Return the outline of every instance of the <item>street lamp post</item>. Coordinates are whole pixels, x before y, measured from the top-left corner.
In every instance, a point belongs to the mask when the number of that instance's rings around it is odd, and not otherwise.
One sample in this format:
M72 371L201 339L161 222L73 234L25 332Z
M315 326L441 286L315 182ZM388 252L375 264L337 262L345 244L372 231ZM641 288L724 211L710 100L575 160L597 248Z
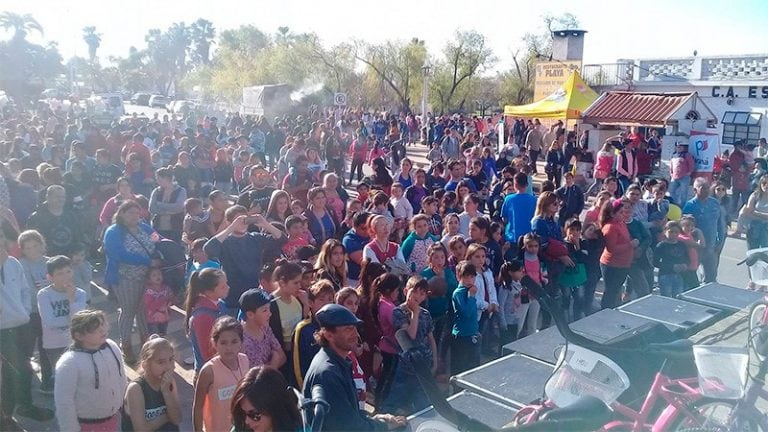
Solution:
M428 59L427 59L422 67L423 75L423 89L421 107L421 113L422 127L429 127L429 120L427 116L427 104L429 88L428 87L428 83L431 66ZM426 142L429 143L429 131L427 128Z

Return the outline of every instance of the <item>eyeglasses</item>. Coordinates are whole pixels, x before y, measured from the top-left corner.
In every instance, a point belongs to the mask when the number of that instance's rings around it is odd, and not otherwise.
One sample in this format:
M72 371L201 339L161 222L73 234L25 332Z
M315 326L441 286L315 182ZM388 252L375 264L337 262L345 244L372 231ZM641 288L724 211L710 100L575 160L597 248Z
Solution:
M253 410L245 413L245 416L250 419L256 422L259 422L262 418L263 414L257 411Z

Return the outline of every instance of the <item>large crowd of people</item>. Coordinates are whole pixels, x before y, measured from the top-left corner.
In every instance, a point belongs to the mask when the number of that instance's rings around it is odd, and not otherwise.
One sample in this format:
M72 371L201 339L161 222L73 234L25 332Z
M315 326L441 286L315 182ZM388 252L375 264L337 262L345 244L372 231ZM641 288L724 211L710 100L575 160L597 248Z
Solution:
M377 430L403 426L406 416L430 404L394 334L403 329L439 381L500 355L502 345L551 325L551 317L519 282L526 276L545 287L573 320L658 290L667 297L716 279L719 259L727 234L745 235L750 248L768 247L768 146L763 138L755 149L740 143L718 161L715 178L695 177L695 165L685 143L678 143L670 161L671 179L655 176L663 143L656 130L641 132L633 128L608 140L595 153L588 150L589 133L565 129L561 121L545 127L537 120L514 119L499 151L496 120L461 115L424 117L350 110L266 119L234 113L221 118L199 115L128 116L105 130L85 119L42 108L37 111L5 111L0 118L0 333L2 412L0 430L21 430L14 415L44 421L55 417L61 431L178 431L183 416L191 417L194 431L301 431L302 419L292 385L310 399L316 386L324 388L330 411L325 419L325 430ZM181 405L174 370L177 349L165 338L173 304L184 309L184 328L193 352L194 400L190 411ZM94 282L107 290L119 309L117 341L110 339L106 314L93 307ZM54 398L55 412L33 404L34 356L39 367L39 392ZM421 145L429 148L425 163L415 163L408 150ZM580 163L593 163L589 185L576 175ZM128 383L125 367L138 367L140 377ZM548 180L533 185L541 163Z

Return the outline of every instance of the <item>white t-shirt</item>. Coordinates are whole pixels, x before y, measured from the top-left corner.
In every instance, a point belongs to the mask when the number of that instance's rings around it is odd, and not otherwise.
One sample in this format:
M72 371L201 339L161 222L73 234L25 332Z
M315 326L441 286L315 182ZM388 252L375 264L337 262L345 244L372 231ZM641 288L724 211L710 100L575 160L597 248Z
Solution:
M40 314L42 330L42 344L44 349L67 348L72 342L70 332L70 322L71 316L75 313L86 309L87 305L87 293L81 289L76 288L74 300L71 304L66 292L55 291L51 285L40 290L37 295L38 310Z

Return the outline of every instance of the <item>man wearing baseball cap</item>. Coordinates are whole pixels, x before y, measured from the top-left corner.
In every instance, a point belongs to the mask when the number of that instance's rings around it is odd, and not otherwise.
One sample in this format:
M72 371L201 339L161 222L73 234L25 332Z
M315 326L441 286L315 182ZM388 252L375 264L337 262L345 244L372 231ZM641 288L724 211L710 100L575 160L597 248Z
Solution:
M321 349L314 357L305 377L303 391L305 398L311 398L313 387L320 386L324 391L326 401L330 407L325 417L323 428L328 431L362 431L394 429L405 425L405 417L386 414L380 414L370 417L358 408L357 393L352 376L351 363L346 357L357 345L359 337L357 326L363 323L349 309L337 304L330 304L323 307L314 315L321 328L314 336Z

